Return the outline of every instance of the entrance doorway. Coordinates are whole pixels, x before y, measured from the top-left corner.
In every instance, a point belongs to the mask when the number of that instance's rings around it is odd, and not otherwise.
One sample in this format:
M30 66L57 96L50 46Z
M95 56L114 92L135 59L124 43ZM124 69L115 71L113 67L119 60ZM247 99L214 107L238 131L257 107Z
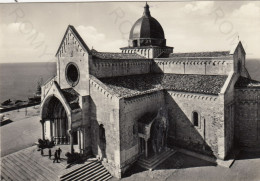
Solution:
M44 106L42 115L44 123L44 130L46 137L46 139L50 139L50 140L55 142L55 144L69 144L70 140L69 141L68 128L68 118L65 109L59 99L54 96L53 95Z

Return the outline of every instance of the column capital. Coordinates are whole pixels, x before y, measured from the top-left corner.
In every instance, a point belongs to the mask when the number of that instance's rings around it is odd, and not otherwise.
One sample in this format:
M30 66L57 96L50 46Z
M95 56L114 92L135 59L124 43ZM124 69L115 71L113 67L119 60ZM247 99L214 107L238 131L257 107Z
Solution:
M72 135L73 132L75 132L71 129L69 129L67 130L68 134Z

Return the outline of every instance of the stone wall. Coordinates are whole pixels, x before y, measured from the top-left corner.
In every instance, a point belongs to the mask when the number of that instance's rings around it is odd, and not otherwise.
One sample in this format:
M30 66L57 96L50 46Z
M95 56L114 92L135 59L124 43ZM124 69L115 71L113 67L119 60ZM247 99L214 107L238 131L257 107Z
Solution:
M73 33L70 29L69 29L67 33L60 49L57 55L57 80L61 88L62 89L71 87L68 83L66 79L66 67L68 63L72 62L76 64L78 68L80 73L79 77L79 81L77 85L73 87L80 95L85 96L85 95L89 95L89 68L88 53L84 51L82 46Z
M236 110L235 119L235 132L236 144L238 144L238 146L247 147L259 147L260 145L260 90L258 89L236 89L235 91L236 99L235 112Z
M102 60L94 59L96 60L91 60L91 66L90 73L96 77L99 78L105 77L122 76L130 75L143 74L150 73L151 71L152 60L148 59L132 60Z
M91 97L90 104L90 109L91 131L92 151L94 155L103 160L105 166L112 175L117 177L121 177L120 168L120 147L119 124L119 100L116 96L112 95L108 91L104 89L105 86L100 82L90 78L90 93ZM102 124L105 131L104 136L105 134L105 142L100 139L100 127Z
M235 118L235 89L234 87L240 75L236 73L231 72L229 75L227 80L225 84L222 89L221 94L225 95L224 96L224 100L225 120L225 145L226 149L225 150L227 156L234 146Z
M225 58L157 58L155 59L155 63L153 67L153 71L158 72L168 73L181 74L195 74L216 75L226 75L231 71L233 70L233 62L232 57L229 57Z
M121 164L122 172L124 172L131 163L135 161L139 155L139 149L138 124L138 120L145 114L149 112L158 112L159 108L165 106L164 92L162 91L152 93L125 99L120 106L122 108L120 111L120 138L121 142L120 151L121 155L120 160L121 158Z
M233 101L232 103L228 104L225 105L225 137L225 155L228 155L230 151L231 151L234 146L234 127L235 109L235 105Z
M169 54L173 52L173 48L171 47L147 47L143 48L139 47L135 48L131 47L132 48L122 48L122 53L134 53L138 54L147 58L155 58L162 54L162 53ZM131 41L132 40L128 41L131 42Z
M82 113L82 122L80 126L82 127L83 137L84 142L82 147L84 151L86 154L90 152L91 152L91 134L90 130L91 124L89 115L90 113L90 101L91 99L89 95L87 96L80 96L80 98L79 102L81 103Z
M224 100L223 96L205 95L188 93L184 93L172 91L168 91L166 95L166 104L168 109L169 115L169 146L177 145L200 152L211 154L219 158L224 159L225 155L224 138ZM197 112L199 116L198 126L194 126L193 113Z

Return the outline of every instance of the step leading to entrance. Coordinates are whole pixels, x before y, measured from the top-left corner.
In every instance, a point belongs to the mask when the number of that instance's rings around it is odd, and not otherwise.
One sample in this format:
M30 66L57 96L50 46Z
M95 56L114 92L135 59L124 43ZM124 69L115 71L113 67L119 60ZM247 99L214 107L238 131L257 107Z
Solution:
M164 151L159 154L157 154L151 157L147 158L146 158L143 156L141 156L137 162L138 165L146 169L152 170L153 169L175 153L176 153L176 150L171 149L167 148Z
M95 160L91 160L86 162L79 167L75 168L77 169L69 170L71 171L67 173L59 177L61 181L84 180L108 180L112 178L111 174L107 171L105 167L100 163L100 161Z

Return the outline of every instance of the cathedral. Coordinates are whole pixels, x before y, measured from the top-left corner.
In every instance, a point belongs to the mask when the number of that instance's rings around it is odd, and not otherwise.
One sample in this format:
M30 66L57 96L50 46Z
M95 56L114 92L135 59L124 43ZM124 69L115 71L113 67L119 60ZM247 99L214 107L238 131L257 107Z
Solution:
M163 28L157 20L151 16L148 3L146 3L142 17L137 20L130 31L128 46L120 48L122 53L100 52L90 48L72 25L68 26L56 54L57 75L42 85L41 110L42 138L54 141L56 145L67 145L72 152L77 152L83 155L93 155L100 159L108 171L114 176L120 178L125 171L134 163L141 159L149 158L153 155L159 155L169 148L180 147L223 160L236 148L260 146L260 82L251 79L246 67L246 53L240 41L234 49L226 51L179 53L174 53L174 48L167 45Z

